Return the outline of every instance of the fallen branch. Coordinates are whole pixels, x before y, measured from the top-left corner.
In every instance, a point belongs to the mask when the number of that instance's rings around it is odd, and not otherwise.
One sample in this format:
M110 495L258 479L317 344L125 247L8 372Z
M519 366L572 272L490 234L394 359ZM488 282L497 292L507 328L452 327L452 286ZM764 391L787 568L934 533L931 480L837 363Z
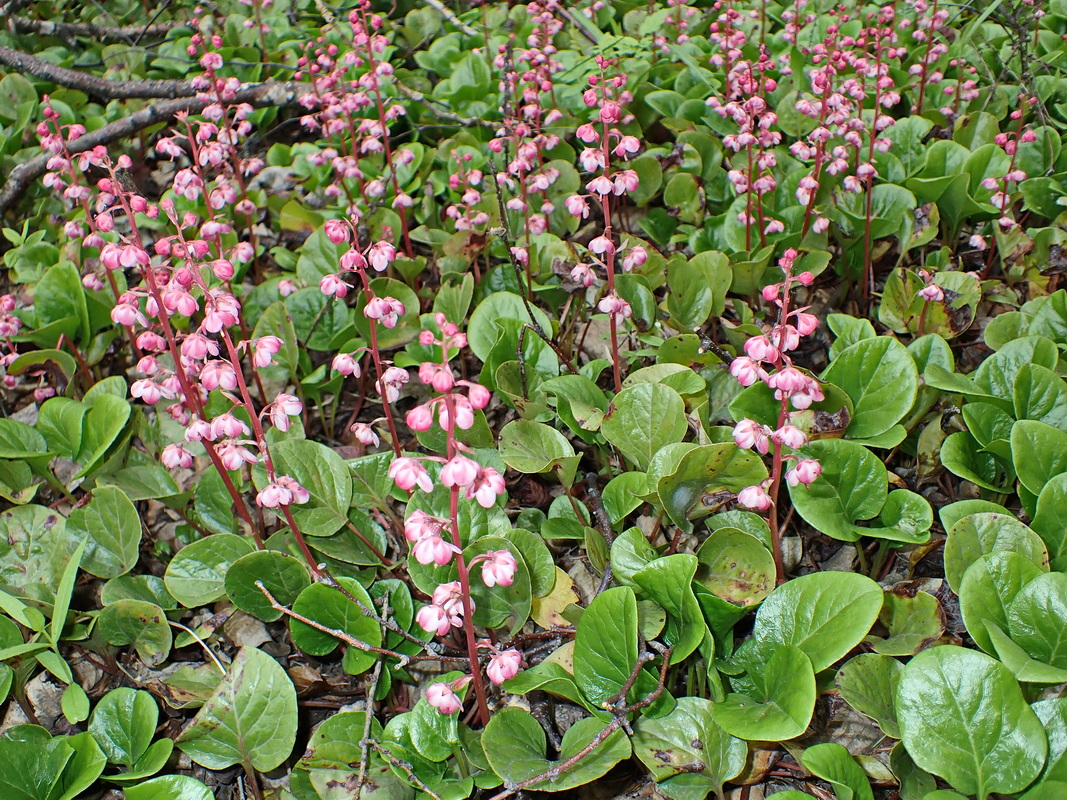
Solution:
M124 118L108 124L69 143L68 148L72 155L89 150L99 145L106 145L130 136L145 128L170 119L181 112L198 113L211 102L194 97L185 97L153 104ZM248 103L256 107L293 105L306 88L301 84L268 82L248 85L238 91L231 103ZM0 214L6 212L25 192L32 183L47 172L46 165L52 153L43 153L15 167L0 190Z
M43 36L54 36L62 38L77 37L90 37L97 40L126 40L164 36L172 29L189 25L180 21L143 25L130 25L114 27L97 25L90 23L66 23L12 16L7 19L7 27L10 32L18 34L33 34Z
M173 99L183 97L195 97L197 90L186 80L160 80L114 81L56 65L30 54L4 46L0 46L0 63L19 73L32 75L64 87L79 90L103 100L126 99Z

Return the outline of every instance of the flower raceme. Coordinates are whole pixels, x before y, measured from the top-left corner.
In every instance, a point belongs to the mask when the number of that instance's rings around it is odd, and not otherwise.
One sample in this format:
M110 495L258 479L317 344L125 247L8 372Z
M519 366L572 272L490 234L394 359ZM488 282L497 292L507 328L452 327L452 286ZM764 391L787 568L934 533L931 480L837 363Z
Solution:
M822 469L816 460L804 459L782 450L797 451L807 444L808 438L804 431L789 421L792 415L824 399L822 388L816 380L793 365L789 353L797 349L803 338L812 334L818 328L818 320L804 309L790 310L790 293L794 285L810 286L814 276L806 272L793 277L792 270L799 253L790 248L778 262L785 275L785 281L770 285L763 290L764 299L778 308L778 321L766 333L747 340L744 346L745 355L735 358L730 366L730 373L746 388L761 381L769 387L781 405L777 429L750 419L739 420L733 431L733 438L738 447L755 450L764 455L773 452L773 476L769 481L742 489L737 498L741 505L765 512L774 505L782 463L786 461L797 462L785 474L789 486L809 485L819 477Z

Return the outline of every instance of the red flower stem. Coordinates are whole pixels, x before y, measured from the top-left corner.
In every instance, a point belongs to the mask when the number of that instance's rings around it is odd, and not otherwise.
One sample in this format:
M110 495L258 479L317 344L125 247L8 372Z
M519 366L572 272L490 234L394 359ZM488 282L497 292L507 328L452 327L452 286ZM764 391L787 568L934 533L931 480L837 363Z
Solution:
M477 703L479 719L483 726L487 724L490 717L485 686L478 657L473 618L473 605L471 597L469 572L462 551L462 541L458 518L459 486L452 486L450 490L450 506L451 528L453 543L458 550L456 554L456 562L461 591L464 612L463 621L466 648L470 659L472 679ZM455 405L452 393L450 392L443 397L448 414L448 423L446 427L446 455L450 461L456 453L455 436Z

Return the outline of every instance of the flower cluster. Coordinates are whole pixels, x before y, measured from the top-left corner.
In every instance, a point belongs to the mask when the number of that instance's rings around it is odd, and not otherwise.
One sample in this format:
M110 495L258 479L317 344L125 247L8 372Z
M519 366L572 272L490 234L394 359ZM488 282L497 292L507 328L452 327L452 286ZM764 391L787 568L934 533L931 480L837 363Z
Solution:
M778 321L767 333L748 339L744 345L745 355L734 359L730 367L731 374L745 387L761 381L774 391L774 398L780 402L780 413L776 429L749 419L739 421L733 431L734 442L740 447L767 454L773 450L774 466L772 477L763 483L743 489L738 495L738 503L764 512L774 506L782 462L795 462L784 476L789 486L810 485L822 473L818 461L783 452L783 448L798 450L808 443L808 436L789 421L793 413L807 409L812 403L825 400L820 384L811 376L794 366L788 354L799 346L802 338L813 333L818 328L818 319L804 309L789 310L790 292L794 284L809 286L813 280L811 273L803 272L794 277L792 272L798 253L790 248L778 262L785 275L784 281L764 287L763 298L778 307Z

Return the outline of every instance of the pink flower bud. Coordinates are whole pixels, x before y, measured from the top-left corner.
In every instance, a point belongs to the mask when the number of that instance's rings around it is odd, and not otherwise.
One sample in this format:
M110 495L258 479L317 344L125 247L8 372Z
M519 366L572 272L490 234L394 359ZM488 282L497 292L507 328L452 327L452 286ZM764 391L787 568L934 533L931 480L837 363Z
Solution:
M518 650L510 649L505 651L495 652L491 657L487 669L487 674L491 682L498 685L516 676L521 666L522 656Z
M786 480L791 487L795 487L799 484L809 485L817 479L822 471L821 466L818 461L810 459L805 459L800 461L791 469L786 474Z
M498 584L505 587L512 584L517 567L517 561L509 550L498 550L496 551L488 551L485 555L482 567L482 579L486 586L491 588Z
M407 412L406 421L408 427L415 431L422 432L429 430L433 424L433 414L430 408L425 405L418 405Z
M462 702L458 695L446 684L442 683L434 683L427 689L426 698L428 704L436 709L441 713L447 715L455 714L462 709Z
M465 456L457 454L450 459L441 469L440 478L443 485L449 488L456 487L464 488L471 485L477 477L480 469L478 464Z
M741 505L763 511L768 510L773 504L772 500L765 490L760 484L743 489L737 496L737 500Z

